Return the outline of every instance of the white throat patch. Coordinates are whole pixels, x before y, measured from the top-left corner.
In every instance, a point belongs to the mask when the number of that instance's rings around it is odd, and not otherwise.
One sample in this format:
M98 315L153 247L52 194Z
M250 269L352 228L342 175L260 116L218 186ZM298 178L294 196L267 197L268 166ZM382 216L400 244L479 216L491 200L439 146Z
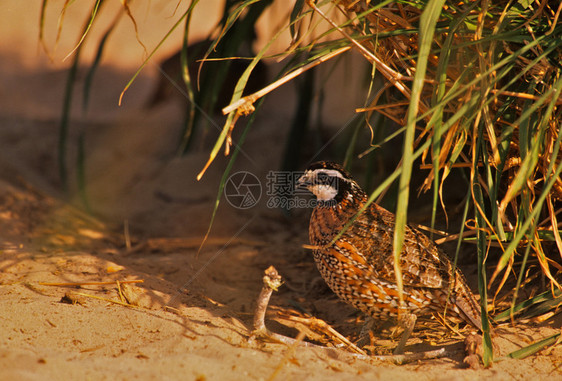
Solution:
M338 190L332 186L326 185L314 185L309 187L309 190L316 196L318 200L322 201L326 201L334 199L338 192Z

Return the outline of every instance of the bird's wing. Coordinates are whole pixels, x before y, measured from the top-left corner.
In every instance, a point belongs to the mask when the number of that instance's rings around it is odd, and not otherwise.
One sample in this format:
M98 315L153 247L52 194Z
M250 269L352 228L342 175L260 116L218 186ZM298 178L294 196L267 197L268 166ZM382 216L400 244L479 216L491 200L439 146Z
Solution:
M352 244L363 254L377 276L391 282L395 282L393 251L393 238L395 222L394 214L373 203L367 211L356 219L353 230L354 236L349 238ZM451 261L426 235L408 226L405 231L403 248L401 254L401 267L404 286L435 288L441 288L449 283L453 274Z
M453 265L447 256L425 235L412 227L406 226L400 264L404 287L417 287L433 289L445 299L444 304L451 295L455 310L468 322L481 329L479 306L475 300L462 274L458 270L453 272ZM356 250L347 249L351 252L360 253L362 257L363 271L392 283L396 282L394 267L393 248L393 238L395 223L395 217L391 212L373 203L367 211L357 218L352 229L352 233L345 237L346 242L354 246ZM353 263L361 263L361 259L355 258Z

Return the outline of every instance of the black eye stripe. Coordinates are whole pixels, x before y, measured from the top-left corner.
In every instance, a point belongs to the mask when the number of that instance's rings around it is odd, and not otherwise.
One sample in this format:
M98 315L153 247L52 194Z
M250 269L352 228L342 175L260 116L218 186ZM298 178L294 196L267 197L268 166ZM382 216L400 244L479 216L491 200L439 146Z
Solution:
M330 176L323 172L320 172L317 177L319 181L323 182L327 182L330 178L332 176Z
M315 183L319 185L325 185L333 187L337 187L341 179L339 177L328 174L324 172L318 172L316 176Z

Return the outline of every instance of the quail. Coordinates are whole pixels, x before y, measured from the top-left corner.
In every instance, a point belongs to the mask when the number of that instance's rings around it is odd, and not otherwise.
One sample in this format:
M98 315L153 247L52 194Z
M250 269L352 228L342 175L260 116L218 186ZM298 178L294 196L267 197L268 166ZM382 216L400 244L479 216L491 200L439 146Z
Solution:
M424 233L406 225L403 247L400 256L400 267L402 272L404 304L400 305L394 269L393 242L395 215L372 202L339 237L332 242L344 227L367 202L367 195L340 165L329 162L318 162L310 166L298 180L297 186L308 189L316 196L317 202L310 218L309 235L315 262L324 280L339 298L363 312L374 321L396 319L405 330L394 352L403 353L406 342L412 331L417 317L438 312L457 322L463 321L481 330L480 307L469 288L465 278L458 268L454 268L449 258Z

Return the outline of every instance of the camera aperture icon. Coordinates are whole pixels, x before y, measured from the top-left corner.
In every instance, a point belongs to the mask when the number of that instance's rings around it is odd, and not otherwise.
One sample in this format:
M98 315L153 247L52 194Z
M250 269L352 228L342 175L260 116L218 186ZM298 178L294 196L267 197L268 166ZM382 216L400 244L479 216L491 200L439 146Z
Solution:
M260 200L262 192L262 187L258 178L250 172L242 171L232 174L226 181L224 189L224 195L228 202L234 207L240 209L247 209L256 205Z

